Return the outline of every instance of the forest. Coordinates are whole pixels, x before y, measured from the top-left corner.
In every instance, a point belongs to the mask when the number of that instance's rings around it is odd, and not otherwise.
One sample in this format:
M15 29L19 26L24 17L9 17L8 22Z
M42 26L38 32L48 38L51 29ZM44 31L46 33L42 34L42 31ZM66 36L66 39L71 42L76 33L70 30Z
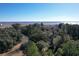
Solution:
M19 49L20 50L23 52L24 56L79 56L79 25L77 24L66 24L62 23L54 25L45 25L42 21L40 24L38 23L31 24L23 26L21 25L23 24L12 24L11 27L0 28L0 54L6 53L7 52L11 50L11 48L18 44L23 40L20 39L24 36L28 37L29 38L27 43L26 41L23 43L22 43Z

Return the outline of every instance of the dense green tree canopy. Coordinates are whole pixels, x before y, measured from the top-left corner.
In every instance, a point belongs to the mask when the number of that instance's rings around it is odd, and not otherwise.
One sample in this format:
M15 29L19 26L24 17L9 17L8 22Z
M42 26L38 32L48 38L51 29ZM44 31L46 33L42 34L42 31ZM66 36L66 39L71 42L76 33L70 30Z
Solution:
M24 54L24 55L33 56L40 56L38 55L45 56L55 56L53 55L58 56L79 56L79 25L74 25L76 24L70 25L72 24L66 24L62 23L54 25L46 25L42 23L34 23L36 24L31 24L23 26L20 25L22 24L13 24L12 27L8 27L7 29L7 27L3 28L0 28L0 53L3 53L8 51L17 44L21 43L22 41L21 37L22 39L25 35L26 36L29 38L28 42L22 43L21 48L20 46L20 50L22 50Z
M36 56L40 55L38 48L36 45L37 44L32 41L30 41L26 44L28 45L25 45L25 51L24 51L26 55L31 56Z
M4 52L9 50L7 49L10 49L15 45L21 41L22 40L20 40L22 36L20 32L18 32L13 28L0 28L0 52Z

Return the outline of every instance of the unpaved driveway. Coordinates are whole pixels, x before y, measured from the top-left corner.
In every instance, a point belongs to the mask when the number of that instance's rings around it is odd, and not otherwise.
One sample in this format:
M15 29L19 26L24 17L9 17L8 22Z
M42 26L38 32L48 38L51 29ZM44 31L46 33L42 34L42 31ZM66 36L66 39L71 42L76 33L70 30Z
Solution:
M27 36L23 36L20 43L16 45L9 51L5 53L1 54L0 55L1 56L23 56L24 54L20 49L21 45L26 42L28 42L28 37Z

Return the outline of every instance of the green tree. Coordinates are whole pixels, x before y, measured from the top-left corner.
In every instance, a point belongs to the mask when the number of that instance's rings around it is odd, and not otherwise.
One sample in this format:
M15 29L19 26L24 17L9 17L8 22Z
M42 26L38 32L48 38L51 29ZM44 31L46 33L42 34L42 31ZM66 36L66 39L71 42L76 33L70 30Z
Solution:
M40 54L38 50L38 46L37 48L36 43L32 42L34 41L29 41L27 45L25 47L25 54L29 56L39 56Z
M61 36L57 36L54 38L53 39L54 50L58 50L57 49L60 45L62 40L60 39L62 39Z
M63 51L63 55L68 56L75 56L79 55L79 46L78 42L74 41L75 40L71 40L65 43L63 43L62 47Z
M20 33L13 28L11 27L9 28L0 28L0 52L2 53L7 51L13 47L15 45L21 41L22 40L20 40L22 36L21 33Z
M16 23L17 24L12 24L13 27L17 30L19 30L21 26L20 24Z
M62 48L58 48L55 54L57 56L62 56L63 54L63 49Z
M38 45L39 50L46 51L49 47L49 46L48 42L46 42L42 40L41 40L37 42L37 47Z
M53 56L54 55L52 50L50 48L47 52L48 57L49 56Z

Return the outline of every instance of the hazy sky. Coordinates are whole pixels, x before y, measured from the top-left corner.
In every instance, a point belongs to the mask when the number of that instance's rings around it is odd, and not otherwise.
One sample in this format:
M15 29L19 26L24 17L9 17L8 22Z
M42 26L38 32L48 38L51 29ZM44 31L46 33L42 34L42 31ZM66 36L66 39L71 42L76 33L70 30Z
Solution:
M63 4L53 4L55 3L49 4L43 4L45 3L41 4L32 4L34 3L30 4L32 3L25 3L27 4L22 3L24 4L18 3L20 4L16 3L18 4L13 3L15 4L0 4L0 21L78 21L79 19L79 4L65 4L67 3Z

